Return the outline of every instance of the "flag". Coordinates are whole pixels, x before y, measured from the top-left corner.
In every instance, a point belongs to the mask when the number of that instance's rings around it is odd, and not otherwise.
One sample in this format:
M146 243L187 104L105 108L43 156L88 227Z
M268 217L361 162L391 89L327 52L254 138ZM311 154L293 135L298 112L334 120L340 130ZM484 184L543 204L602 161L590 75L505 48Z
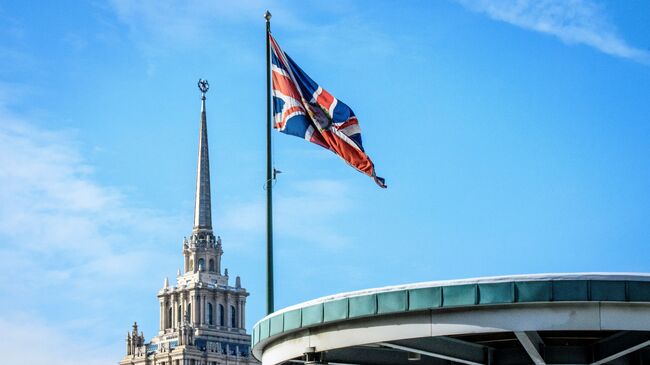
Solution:
M300 137L330 150L338 155L350 165L365 174L371 176L380 187L386 188L385 182L383 178L376 176L374 165L365 152L362 145L361 131L355 114L346 104L334 97L308 76L279 46L269 32L269 38L271 46L271 59L274 127L283 133Z

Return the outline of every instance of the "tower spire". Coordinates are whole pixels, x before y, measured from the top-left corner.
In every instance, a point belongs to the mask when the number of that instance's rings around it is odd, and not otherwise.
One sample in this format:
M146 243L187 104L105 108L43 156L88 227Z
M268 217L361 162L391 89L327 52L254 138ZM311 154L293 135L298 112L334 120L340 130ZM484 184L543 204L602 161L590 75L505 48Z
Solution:
M211 210L210 179L207 128L205 100L209 85L207 80L199 79L198 86L201 93L201 108L200 125L196 187L195 200L194 223L193 231L212 231Z

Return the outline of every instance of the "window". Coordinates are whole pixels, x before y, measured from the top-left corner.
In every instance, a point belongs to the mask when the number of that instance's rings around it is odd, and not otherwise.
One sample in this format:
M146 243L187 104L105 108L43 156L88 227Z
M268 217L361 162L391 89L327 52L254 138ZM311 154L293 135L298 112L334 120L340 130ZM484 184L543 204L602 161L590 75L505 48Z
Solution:
M182 322L182 317L183 319L182 314L183 316L182 311L182 306L180 305L178 306L177 315L177 322Z
M238 327L237 324L236 311L234 306L230 306L230 313L231 327L235 328Z
M206 270L205 269L204 259L202 258L201 257L198 261L198 270L202 271Z
M208 303L208 323L209 325L213 325L213 307L211 303Z
M172 327L172 323L173 317L172 319L173 313L171 305L168 309L167 327L167 328L171 328Z
M192 307L191 303L188 303L187 310L189 317L189 322L191 323L193 322L192 311Z
M214 272L215 270L214 260L212 259L210 259L209 262L209 270L210 272Z
M225 326L225 313L224 306L221 304L219 304L219 325L221 326Z

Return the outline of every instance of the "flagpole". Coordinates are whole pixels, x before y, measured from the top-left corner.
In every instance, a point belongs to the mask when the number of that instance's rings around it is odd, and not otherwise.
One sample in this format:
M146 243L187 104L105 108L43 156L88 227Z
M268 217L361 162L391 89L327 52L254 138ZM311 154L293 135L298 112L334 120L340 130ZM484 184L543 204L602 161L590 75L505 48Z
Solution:
M271 71L270 48L270 25L271 13L267 10L264 15L266 22L266 89L267 93L266 126L267 134L266 138L267 146L267 160L266 181L267 203L267 315L274 311L273 255L272 198L273 179L272 172L271 123Z

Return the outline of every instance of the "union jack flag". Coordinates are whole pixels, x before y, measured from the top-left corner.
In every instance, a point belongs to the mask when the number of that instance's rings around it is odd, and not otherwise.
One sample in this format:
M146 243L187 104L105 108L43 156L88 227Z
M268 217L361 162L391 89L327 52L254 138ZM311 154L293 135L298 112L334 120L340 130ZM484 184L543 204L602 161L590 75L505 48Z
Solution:
M274 128L283 133L300 137L330 150L338 155L357 170L374 178L375 182L382 188L386 188L385 180L375 174L374 165L363 149L360 128L354 112L344 103L334 97L315 82L281 49L273 37L269 34L271 49Z

